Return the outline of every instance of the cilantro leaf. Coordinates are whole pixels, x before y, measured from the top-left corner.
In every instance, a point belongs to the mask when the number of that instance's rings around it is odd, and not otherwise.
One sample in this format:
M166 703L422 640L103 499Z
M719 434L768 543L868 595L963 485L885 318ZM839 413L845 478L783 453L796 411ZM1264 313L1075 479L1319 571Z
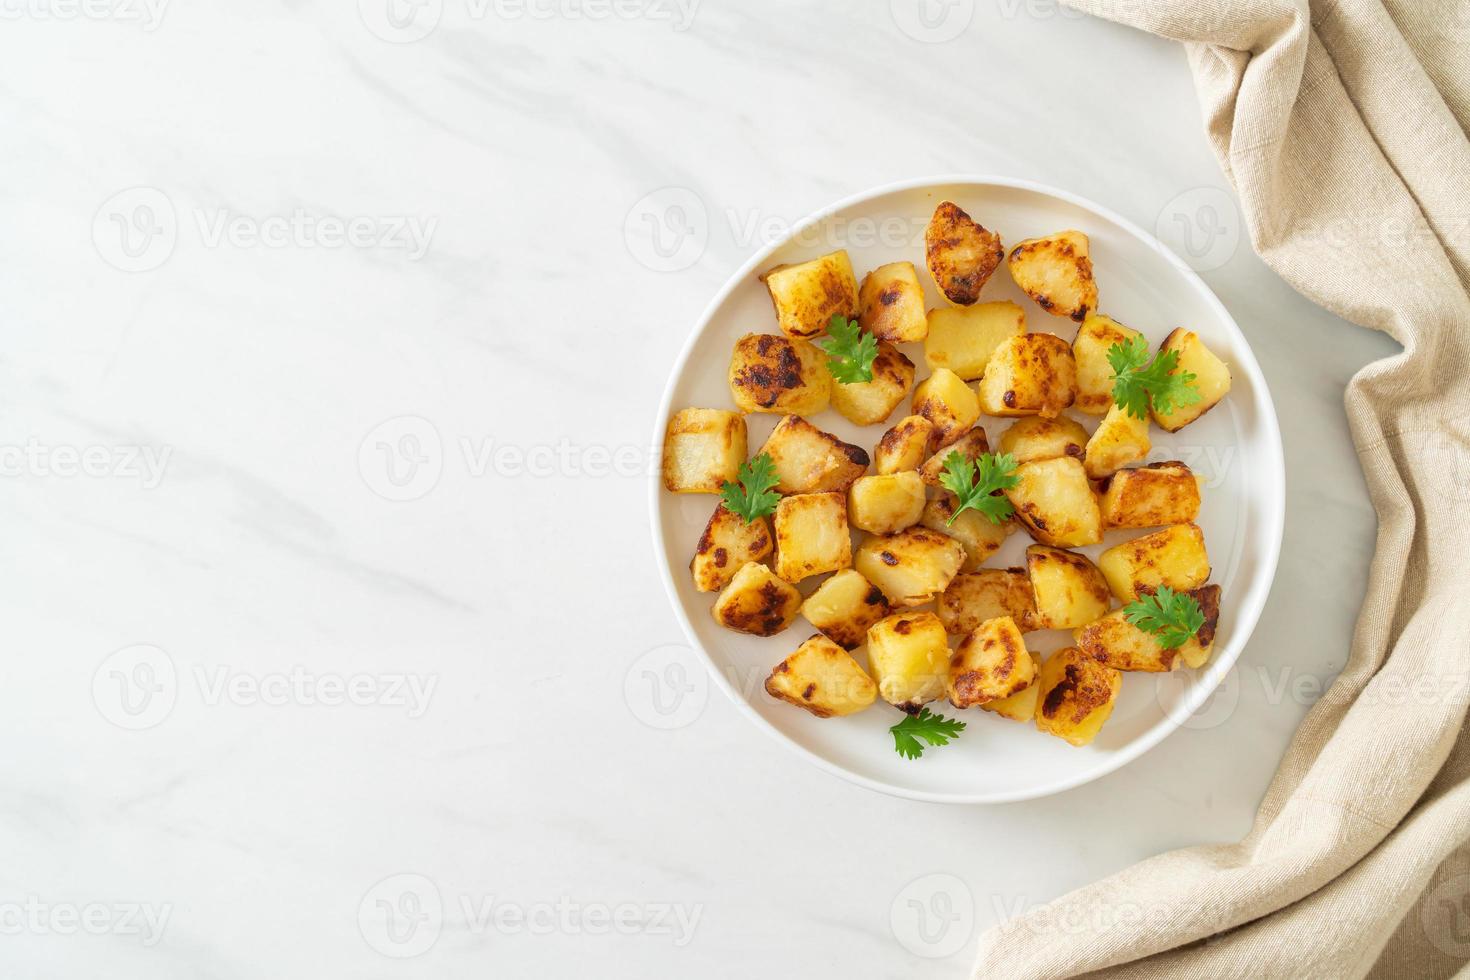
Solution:
M1014 512L1011 501L996 492L1016 486L1020 482L1016 473L1017 463L1011 454L982 453L973 460L954 450L944 460L943 472L939 476L939 483L957 497L959 505L946 523L952 525L960 513L966 509L976 509L994 524L1000 524Z
M889 729L894 738L896 751L906 759L918 758L924 753L926 743L930 746L943 746L966 729L966 723L949 719L944 716L932 713L927 708L921 708L917 715L906 716L903 720Z
M1113 401L1130 416L1140 419L1147 418L1150 405L1161 414L1169 414L1177 408L1197 403L1202 397L1194 383L1196 375L1186 371L1177 371L1179 353L1174 350L1161 350L1150 360L1148 356L1147 341L1141 334L1110 346L1106 355L1114 373Z
M722 484L721 495L725 507L740 517L748 524L758 517L773 513L781 496L773 489L779 481L772 458L766 453L761 453L743 465L738 474L739 484L727 480Z
M1196 600L1187 593L1178 593L1166 586L1160 586L1153 594L1143 593L1138 599L1124 607L1125 619L1139 628L1154 635L1160 646L1166 649L1176 649L1190 639L1204 624L1205 618Z
M815 342L828 356L827 367L833 378L843 384L871 382L873 378L872 365L878 354L877 338L861 330L857 321L847 319L840 314L834 314L827 328L828 340Z

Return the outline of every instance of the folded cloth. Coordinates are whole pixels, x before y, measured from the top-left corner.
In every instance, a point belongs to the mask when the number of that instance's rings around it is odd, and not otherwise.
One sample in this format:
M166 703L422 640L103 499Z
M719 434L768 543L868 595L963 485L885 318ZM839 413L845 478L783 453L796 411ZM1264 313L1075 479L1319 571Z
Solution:
M1294 289L1350 322L1390 333L1405 350L1363 369L1346 389L1346 411L1379 523L1376 553L1347 665L1294 737L1246 838L1237 844L1195 847L1160 855L982 935L976 977L1429 978L1470 974L1470 742L1464 725L1470 692L1470 140L1470 3L1465 0L1067 0L1076 8L1186 43L1212 146L1238 194L1255 249Z

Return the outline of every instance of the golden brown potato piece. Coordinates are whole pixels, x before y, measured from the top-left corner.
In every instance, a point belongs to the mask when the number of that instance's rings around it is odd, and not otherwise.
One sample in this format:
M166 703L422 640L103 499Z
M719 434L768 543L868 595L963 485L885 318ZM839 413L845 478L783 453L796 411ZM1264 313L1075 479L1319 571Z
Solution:
M1033 589L1024 568L984 569L956 576L938 600L937 613L947 632L953 635L969 634L985 621L1003 616L1010 617L1023 633L1038 629Z
M1083 458L1089 436L1085 428L1072 418L1063 415L1053 418L1030 416L1018 418L999 437L998 453L1012 455L1018 464L1028 462L1065 456Z
M915 370L913 362L890 343L880 342L878 354L872 365L873 381L843 384L834 379L831 383L831 406L856 425L869 425L884 422L913 389Z
M942 367L952 370L963 380L973 381L981 378L991 355L1002 342L1025 333L1025 315L1021 307L1009 300L977 304L969 307L940 307L928 312L928 336L925 342L925 360L931 371Z
M933 451L935 441L933 424L921 416L911 415L902 419L883 435L874 451L874 465L877 473L886 474L909 470L917 470Z
M987 230L951 201L944 201L938 205L926 230L925 239L928 268L941 292L952 302L959 305L971 305L977 301L980 291L1004 258L1004 248L999 235Z
M879 587L894 607L910 607L924 604L943 592L961 568L965 559L964 548L958 541L944 534L922 527L912 527L896 534L869 537L859 544L852 565L871 582Z
M770 524L766 517L760 516L748 523L721 504L717 505L699 540L690 566L696 589L706 592L722 590L730 582L737 570L749 561L762 561L771 554L773 543Z
M1201 503L1199 482L1187 465L1179 461L1166 461L1132 469L1118 470L1109 480L1100 502L1104 525L1115 528L1142 528L1189 523L1196 521Z
M1085 319L1087 313L1097 307L1098 294L1090 258L1090 244L1087 236L1078 230L1068 230L1046 237L1022 241L1012 248L1007 262L1014 282L1045 311L1054 315L1068 317L1079 323Z
M1029 687L1035 678L1035 666L1025 647L1021 631L1008 616L986 621L961 641L951 658L945 690L949 699L956 708L971 707L1011 696Z
M1058 547L1077 547L1102 542L1101 518L1097 500L1080 461L1071 456L1021 463L1016 472L1020 483L1004 492L1015 508L1015 518L1038 542Z
M1151 591L1162 584L1176 591L1190 591L1203 585L1209 578L1210 566L1201 529L1191 523L1171 526L1109 548L1099 556L1098 565L1115 596L1125 604L1137 598L1141 589Z
M902 261L881 266L865 275L859 291L860 313L859 326L879 339L898 343L921 342L929 333L922 286L912 262Z
M1044 629L1072 629L1088 623L1106 614L1111 604L1108 585L1098 568L1083 554L1041 545L1032 545L1027 550L1028 575L1033 589L1038 627Z
M1115 405L1104 418L1092 435L1085 448L1084 467L1089 477L1100 480L1110 476L1125 465L1145 459L1151 448L1148 417L1139 419L1130 415L1122 408Z
M809 576L849 567L852 563L851 543L844 497L842 493L814 493L788 496L781 499L775 512L774 525L776 555L774 571L787 582L796 583Z
M1201 628L1178 649L1163 649L1153 635L1128 622L1124 609L1119 609L1077 629L1074 634L1077 647L1084 653L1109 666L1122 671L1166 672L1174 668L1177 657L1193 667L1201 665L1208 660L1218 622L1220 586L1210 585L1188 592L1198 603L1205 620Z
M979 407L984 414L1002 417L1033 415L1054 418L1073 402L1076 392L1076 370L1071 347L1059 337L1048 333L1030 333L1003 341L993 353L978 388Z
M961 571L974 571L999 549L1007 537L1017 529L1014 522L1007 519L998 524L991 522L989 518L974 509L960 511L951 525L950 518L955 515L959 505L957 496L947 491L928 501L924 507L919 521L920 525L945 534L960 542L966 555Z
M746 462L747 434L745 420L739 413L716 409L686 408L675 413L668 423L663 449L662 472L665 489L677 493L720 493L724 482L737 480L740 467Z
M1196 333L1180 328L1171 332L1161 345L1161 350L1175 350L1180 353L1174 373L1187 372L1195 374L1194 385L1202 397L1199 402L1186 406L1179 406L1167 414L1152 412L1154 421L1167 431L1175 432L1198 418L1223 399L1231 388L1231 375L1228 365L1207 349Z
M974 460L989 451L988 441L983 428L976 426L932 454L917 471L926 485L938 488L942 487L939 477L943 474L945 463L951 453L957 452L963 457Z
M801 593L792 585L779 578L760 562L749 562L743 566L720 594L711 610L715 620L728 629L759 636L770 636L785 630L794 620L801 604Z
M949 369L938 369L914 389L911 413L926 418L933 424L938 445L943 446L953 442L974 425L981 412L975 392Z
M856 649L865 642L867 629L874 623L890 614L891 610L882 592L854 569L843 569L824 581L802 604L801 612L810 623L838 645L848 650Z
M1028 651L1033 667L1033 680L1026 688L1005 698L980 704L981 709L995 713L1010 720L1026 723L1032 721L1035 716L1039 687L1036 681L1039 675L1042 660L1036 653Z
M839 250L810 261L774 267L761 277L768 289L777 315L778 325L784 334L793 339L809 339L824 333L833 315L839 314L847 318L857 317L859 309L857 286L849 258L845 250Z
M948 671L949 651L946 633L934 614L926 612L910 612L889 616L870 627L867 638L869 664L881 695L888 703L914 714L921 706L942 696Z
M869 464L867 452L860 447L846 443L797 416L793 415L781 419L759 451L770 456L778 479L776 490L783 494L844 491L865 472Z
M892 534L918 523L926 502L926 489L918 473L913 470L893 474L865 476L856 480L849 490L848 507L848 520L853 527L875 534Z
M1088 414L1101 415L1114 405L1112 393L1114 374L1106 353L1115 344L1126 343L1131 337L1140 336L1138 332L1102 314L1089 313L1084 320L1073 343L1073 350L1077 371L1078 395L1073 407Z
M820 718L849 715L867 708L876 700L877 685L848 652L819 634L808 639L792 654L774 668L765 683L765 690L772 696L802 708Z
M1121 688L1122 676L1120 672L1093 659L1073 646L1053 654L1043 662L1037 683L1038 689L1036 724L1040 730L1057 736L1076 746L1086 745L1092 741L1111 713Z
M769 334L746 334L736 342L728 374L728 379L734 401L743 412L810 415L824 411L829 404L832 382L825 363L825 354L807 342Z

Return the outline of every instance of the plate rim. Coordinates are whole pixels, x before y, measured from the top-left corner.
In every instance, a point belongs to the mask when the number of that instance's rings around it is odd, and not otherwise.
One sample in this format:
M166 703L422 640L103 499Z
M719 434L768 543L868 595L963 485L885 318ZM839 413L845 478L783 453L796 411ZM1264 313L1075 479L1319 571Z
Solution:
M1169 262L1238 337L1245 356L1241 363L1250 377L1262 411L1263 459L1267 464L1269 529L1263 574L1252 583L1237 621L1241 628L1235 644L1211 662L1206 682L1195 684L1177 706L1141 736L1109 756L1099 765L1048 784L1012 792L935 792L899 786L866 776L830 761L775 727L736 691L698 637L680 601L661 520L662 465L649 466L649 510L654 556L668 599L685 637L704 663L706 673L739 711L769 736L829 774L886 795L923 802L972 805L1017 802L1055 795L1102 778L1133 762L1174 732L1216 691L1250 641L1275 582L1284 535L1285 513L1285 462L1279 420L1269 387L1248 338L1220 299L1198 273L1152 233L1109 208L1076 193L1028 179L992 174L942 174L891 181L845 197L814 211L788 229L782 237L757 250L729 276L697 318L670 369L656 415L651 445L660 460L675 387L687 368L693 348L729 295L759 266L805 230L832 215L886 195L958 184L1026 191L1052 197L1094 213L1122 228Z

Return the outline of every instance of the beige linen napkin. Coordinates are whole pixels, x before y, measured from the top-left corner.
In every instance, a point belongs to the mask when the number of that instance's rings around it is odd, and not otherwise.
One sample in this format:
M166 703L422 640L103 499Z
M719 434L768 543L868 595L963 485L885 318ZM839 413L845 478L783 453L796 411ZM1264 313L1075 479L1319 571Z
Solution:
M1296 290L1351 322L1390 333L1405 351L1361 370L1346 392L1347 415L1379 521L1377 550L1347 666L1295 735L1246 839L1234 845L1195 847L1158 856L987 932L980 941L977 978L1069 977L1097 971L1108 977L1429 978L1453 975L1470 961L1470 744L1464 729L1470 661L1470 114L1470 1L1400 0L1067 0L1080 9L1186 43L1211 141L1241 201L1256 250Z

